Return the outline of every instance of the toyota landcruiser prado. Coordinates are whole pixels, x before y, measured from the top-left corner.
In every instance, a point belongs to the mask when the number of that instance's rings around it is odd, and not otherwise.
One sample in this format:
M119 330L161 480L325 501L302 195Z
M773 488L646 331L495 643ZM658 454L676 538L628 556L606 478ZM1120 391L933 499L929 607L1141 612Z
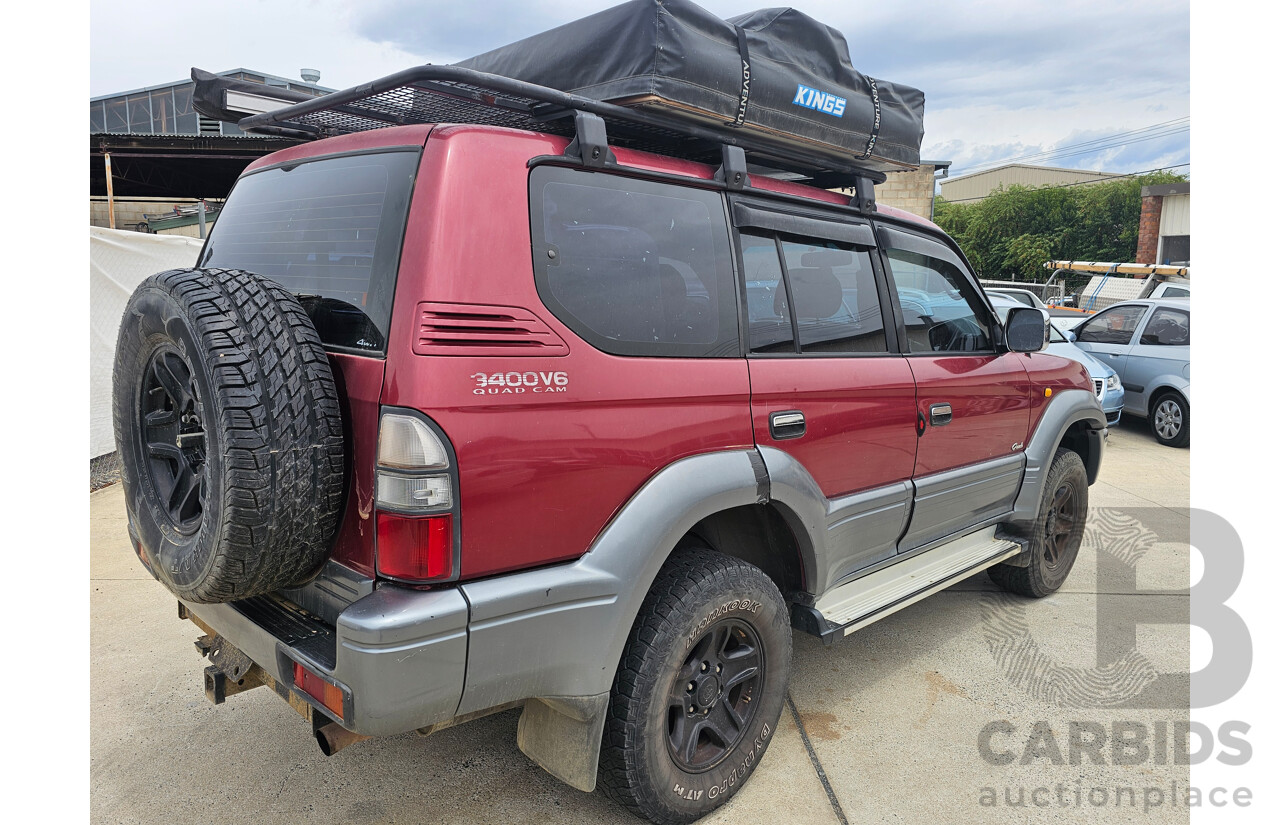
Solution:
M999 586L1033 598L1055 592L1075 562L1107 425L1083 366L1043 352L1048 321L1042 309L1012 308L1001 325L957 245L929 221L873 203L865 176L853 197L747 169L741 148L725 144L720 166L612 145L600 117L578 110L568 135L474 123L378 127L294 146L252 163L235 185L194 269L157 273L133 294L118 337L114 408L132 542L144 566L179 598L178 613L201 627L207 693L214 700L268 685L311 722L327 754L362 738L442 727L519 706L518 746L553 775L584 791L599 785L623 805L658 822L688 822L726 801L750 775L775 735L787 688L794 628L831 641L984 569Z

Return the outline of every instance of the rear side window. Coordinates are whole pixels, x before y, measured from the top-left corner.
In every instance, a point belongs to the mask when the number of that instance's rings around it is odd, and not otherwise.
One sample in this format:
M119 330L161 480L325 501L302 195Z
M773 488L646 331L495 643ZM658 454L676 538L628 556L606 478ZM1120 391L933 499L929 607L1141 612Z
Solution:
M721 196L714 192L556 167L537 167L530 177L534 276L541 301L581 338L602 351L622 355L699 357L739 355L737 310L727 221Z
M781 242L802 352L841 353L884 353L888 351L873 269L868 251L845 247L829 241L784 238Z
M385 352L399 258L420 149L332 157L272 168L244 176L238 181L216 223L203 252L200 266L244 269L274 280L299 296L326 345L364 352Z
M1165 346L1188 346L1190 342L1190 329L1189 312L1163 307L1159 307L1154 311L1141 336L1140 343L1144 345Z

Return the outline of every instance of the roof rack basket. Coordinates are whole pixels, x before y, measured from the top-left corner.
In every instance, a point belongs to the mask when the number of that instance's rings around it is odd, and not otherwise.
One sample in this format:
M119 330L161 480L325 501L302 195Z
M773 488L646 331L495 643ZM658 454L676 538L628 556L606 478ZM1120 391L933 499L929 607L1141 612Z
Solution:
M355 87L314 98L304 94L222 77L193 68L195 108L207 116L238 123L243 130L309 140L391 126L431 123L467 123L493 125L556 134L574 139L568 152L588 166L603 166L612 161L609 145L638 149L719 166L719 178L729 189L748 185L746 164L754 164L762 174L775 169L822 188L855 189L854 205L866 212L875 208L873 184L885 181L885 173L860 167L849 158L767 135L692 123L656 112L633 109L497 75L451 65L423 65Z

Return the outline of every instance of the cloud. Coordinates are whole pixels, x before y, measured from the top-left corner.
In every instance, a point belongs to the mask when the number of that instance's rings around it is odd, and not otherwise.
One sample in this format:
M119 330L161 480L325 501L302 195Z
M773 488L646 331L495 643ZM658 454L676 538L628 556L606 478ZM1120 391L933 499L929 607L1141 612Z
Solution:
M845 0L797 0L797 8L845 33L854 66L870 75L916 86L926 92L926 157L953 160L953 174L985 162L1065 145L1077 134L1113 135L1189 114L1190 16L1188 0L1084 0L1048 2L1021 0L899 0L889 3L850 3ZM180 79L192 65L219 70L240 66L295 78L302 65L322 70L322 84L343 88L425 62L454 62L609 7L609 0L488 0L468 3L455 0L367 0L358 4L329 0L222 0L215 15L191 3L158 5L138 15L136 2L94 0L91 23L91 96ZM1061 165L1131 172L1189 159L1189 142L1185 134L1063 159ZM724 18L763 4L746 0L705 0L700 4Z

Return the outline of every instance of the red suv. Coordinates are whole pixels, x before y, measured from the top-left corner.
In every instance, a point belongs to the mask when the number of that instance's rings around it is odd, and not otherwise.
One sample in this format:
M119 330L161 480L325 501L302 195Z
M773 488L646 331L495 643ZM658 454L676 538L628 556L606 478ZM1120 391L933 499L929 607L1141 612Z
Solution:
M630 120L601 103L539 130L473 123L410 125L361 131L293 147L252 163L234 187L195 269L156 274L134 293L121 328L115 371L115 423L133 542L144 566L179 597L179 613L204 629L206 691L215 702L248 688L270 686L311 722L327 754L363 737L434 729L520 706L519 747L552 774L585 791L600 783L614 799L656 822L688 822L726 801L749 776L775 734L788 683L792 627L831 641L986 568L998 585L1032 597L1056 591L1075 562L1107 426L1083 366L1042 353L1048 322L1043 310L1016 307L1001 325L958 247L932 223L872 202L870 175L850 176L856 197L748 170L740 145L714 146L719 165L611 145ZM358 101L337 95L246 120L298 133L317 113L349 118Z

